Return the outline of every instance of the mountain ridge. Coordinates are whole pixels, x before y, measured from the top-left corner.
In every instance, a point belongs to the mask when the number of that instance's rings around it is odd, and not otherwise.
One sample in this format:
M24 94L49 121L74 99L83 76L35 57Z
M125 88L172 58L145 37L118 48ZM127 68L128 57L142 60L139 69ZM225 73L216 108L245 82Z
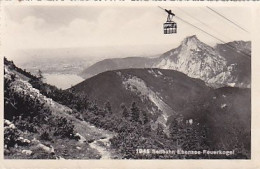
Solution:
M250 57L245 58L244 53L251 55L251 41L239 41L229 42L226 44L217 44L214 48L200 41L195 34L184 39L179 46L166 52L155 58L146 58L142 57L130 58L124 58L110 59L108 64L106 60L101 61L87 68L82 72L79 75L86 79L105 71L132 68L150 68L173 69L184 73L191 77L200 79L206 82L209 86L216 87L232 86L237 87L250 88L251 84L251 61ZM234 48L230 48L230 46L234 46ZM128 63L130 59L132 63ZM105 66L111 64L109 67Z
M80 83L68 90L84 95L84 93L91 99L95 99L99 105L103 105L107 102L109 102L116 112L120 112L120 106L123 102L126 106L130 106L133 102L137 102L142 109L152 116L159 115L158 122L166 127L167 118L180 110L190 103L196 101L198 97L206 93L210 90L202 80L191 78L182 73L177 71L153 68L148 68L144 69L125 69L103 72Z

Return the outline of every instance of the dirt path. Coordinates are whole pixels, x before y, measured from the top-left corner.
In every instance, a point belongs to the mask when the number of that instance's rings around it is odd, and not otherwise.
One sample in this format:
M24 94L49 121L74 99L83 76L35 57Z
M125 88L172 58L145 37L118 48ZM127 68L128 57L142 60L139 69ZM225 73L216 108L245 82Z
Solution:
M91 148L96 149L99 153L101 156L100 160L101 159L112 159L113 157L113 156L109 150L110 144L110 140L109 142L110 137L107 137L107 138L96 140L93 142L89 144Z
M100 159L113 159L113 156L111 152L110 143L109 139L110 139L115 136L115 134L111 132L101 129L97 128L94 126L84 121L80 121L81 124L80 125L76 127L76 129L79 133L81 135L88 141L93 141L89 143L89 146L93 149L97 150L101 157Z
M115 135L116 134L109 131L97 128L89 123L84 121L80 121L81 124L78 126L76 128L79 133L88 140L94 141L89 143L89 146L93 149L97 150L101 157L100 159L112 159L114 158L111 152L110 143L109 139L113 138Z
M112 159L113 157L110 147L110 143L109 139L114 137L116 134L112 132L102 129L98 128L91 124L85 121L80 120L69 114L64 112L69 112L72 110L71 109L67 107L54 102L52 106L53 110L57 116L62 116L69 120L72 120L75 128L75 130L81 137L82 135L82 139L80 140L81 144L86 144L86 142L90 144L88 145L93 149L95 149L100 155L102 160L103 159Z

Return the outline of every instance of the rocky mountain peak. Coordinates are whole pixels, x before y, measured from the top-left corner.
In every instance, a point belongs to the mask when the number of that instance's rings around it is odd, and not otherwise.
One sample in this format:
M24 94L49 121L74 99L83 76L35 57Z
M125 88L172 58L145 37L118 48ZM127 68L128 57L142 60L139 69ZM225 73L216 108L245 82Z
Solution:
M193 46L194 47L198 45L199 44L201 44L201 42L197 37L196 35L191 35L193 36L189 36L184 39L181 44L182 45L188 46L191 47Z

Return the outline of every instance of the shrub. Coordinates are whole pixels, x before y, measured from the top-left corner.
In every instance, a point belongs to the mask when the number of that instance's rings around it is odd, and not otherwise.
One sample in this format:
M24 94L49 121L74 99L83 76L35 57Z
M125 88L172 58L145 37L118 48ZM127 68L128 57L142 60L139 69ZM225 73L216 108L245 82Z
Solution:
M10 147L14 147L15 145L16 143L17 145L18 138L19 136L18 131L15 127L14 129L12 128L6 127L4 130L4 143L7 147L9 149Z
M45 131L40 135L40 139L48 141L51 141L53 139L49 136L51 135L47 132Z

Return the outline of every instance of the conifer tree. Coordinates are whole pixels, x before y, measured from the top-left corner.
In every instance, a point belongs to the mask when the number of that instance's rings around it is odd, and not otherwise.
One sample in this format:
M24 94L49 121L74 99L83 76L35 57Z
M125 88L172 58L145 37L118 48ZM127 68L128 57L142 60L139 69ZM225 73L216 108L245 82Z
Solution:
M138 122L139 121L140 111L135 102L133 102L131 108L131 117L130 117L132 121Z
M142 111L143 119L143 124L149 123L148 122L148 116L146 112L144 111Z
M163 127L162 124L158 123L158 126L156 131L157 135L161 136L164 135Z
M105 112L109 114L112 114L112 109L111 105L109 101L108 100L105 104Z
M38 72L37 77L39 81L42 81L43 77L42 72L39 68Z
M130 118L129 117L129 113L125 104L123 104L121 105L122 113L122 117L124 117L126 119Z

